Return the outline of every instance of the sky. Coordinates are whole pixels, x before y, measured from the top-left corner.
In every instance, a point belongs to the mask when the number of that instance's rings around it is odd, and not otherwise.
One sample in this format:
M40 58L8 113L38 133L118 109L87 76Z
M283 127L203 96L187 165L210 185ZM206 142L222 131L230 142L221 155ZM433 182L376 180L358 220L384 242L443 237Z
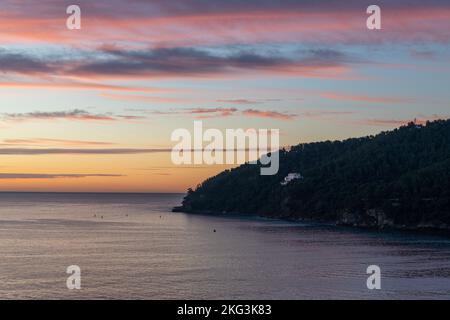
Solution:
M359 1L227 0L157 0L35 1L0 0L0 191L113 192L183 192L230 166L218 165L174 165L170 159L171 133L178 128L192 130L194 121L202 121L205 128L280 129L281 145L288 146L300 143L364 136L395 128L415 119L419 122L450 117L450 2L441 0L422 1L410 0ZM381 9L381 30L369 30L366 25L368 5L377 4ZM71 30L66 27L67 7L74 4L81 8L81 30Z

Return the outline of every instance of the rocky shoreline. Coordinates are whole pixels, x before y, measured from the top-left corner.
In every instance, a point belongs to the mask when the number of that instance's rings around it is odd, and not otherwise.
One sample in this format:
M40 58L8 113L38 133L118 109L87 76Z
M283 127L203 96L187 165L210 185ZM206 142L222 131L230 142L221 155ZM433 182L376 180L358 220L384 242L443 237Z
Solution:
M410 231L418 233L437 234L450 236L450 226L446 224L437 222L435 223L425 223L414 225L395 224L393 220L386 217L386 214L381 210L374 209L366 210L364 214L347 212L342 213L338 219L332 221L328 220L307 218L290 216L274 215L265 215L245 214L238 212L217 212L206 210L190 210L181 206L172 208L172 212L176 212L189 214L208 215L214 216L257 217L283 220L293 222L303 222L328 225L357 228L359 229L382 230L387 230Z

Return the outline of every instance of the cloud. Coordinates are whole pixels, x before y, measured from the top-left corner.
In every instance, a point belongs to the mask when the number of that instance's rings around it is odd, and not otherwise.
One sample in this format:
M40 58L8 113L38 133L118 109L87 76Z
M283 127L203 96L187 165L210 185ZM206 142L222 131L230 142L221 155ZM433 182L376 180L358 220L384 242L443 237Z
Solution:
M173 151L169 148L154 149L148 148L110 148L98 149L62 148L0 148L0 155L76 155L119 155L138 154L157 153L161 153L170 152Z
M425 60L434 60L436 57L436 52L431 50L419 50L413 49L410 51L410 55L415 58Z
M173 77L227 74L239 71L252 71L294 74L304 76L321 76L321 71L334 72L342 72L352 60L343 53L334 50L322 49L308 50L295 57L291 57L275 52L264 54L256 53L252 51L230 52L226 54L217 54L204 50L193 48L174 47L172 48L158 48L150 50L133 51L116 48L101 48L99 58L77 63L74 67L69 67L67 73L83 77L150 77Z
M268 99L252 99L254 100L246 99L222 99L216 100L216 102L234 104L240 105L255 104L260 104L268 102L277 102L284 101L281 99L275 98L272 98Z
M245 104L258 104L263 102L257 100L239 99L220 99L216 101L222 103L236 104L240 104L238 105Z
M183 109L167 111L152 111L149 113L156 115L194 115L196 118L201 119L221 117L235 116L242 115L247 117L268 118L283 120L293 120L298 116L295 114L291 114L283 112L267 110L262 111L254 109L239 110L236 108L191 108L189 109Z
M143 116L126 115L115 115L116 119L133 120L142 120L147 118Z
M187 113L195 115L199 118L218 117L225 117L233 115L238 110L235 108L197 108L193 109L188 109Z
M39 89L62 89L85 90L111 90L116 91L139 92L158 92L165 91L168 89L146 87L134 86L128 86L112 85L96 83L76 81L70 81L63 79L53 79L53 81L46 81L42 82L40 78L40 82L27 82L23 80L12 82L14 81L6 81L0 82L0 88L12 88Z
M0 72L5 73L13 72L16 73L25 73L29 74L44 73L52 73L55 71L55 67L51 66L50 61L43 61L25 54L21 53L16 53L8 52L4 49L0 49Z
M332 117L339 116L344 115L344 116L348 115L352 115L356 113L353 111L342 111L322 110L311 110L309 111L305 111L300 114L301 117L308 118L313 118Z
M186 98L182 98L184 99L179 98L165 97L154 96L132 95L127 95L117 94L104 92L100 94L100 95L105 98L114 100L125 101L151 102L152 103L181 103L181 102L185 103L189 100Z
M319 95L325 98L333 100L344 101L360 102L375 103L381 103L385 104L394 103L402 103L411 102L414 100L409 98L395 97L379 97L363 95L348 94L335 92L324 92Z
M123 175L109 174L45 174L23 173L0 173L0 179L6 179L4 180L13 179L46 179L69 178L78 178L99 177L123 177Z
M78 109L76 109L69 111L64 111L44 112L40 111L25 113L3 113L3 118L6 120L24 121L25 120L33 120L37 119L42 120L64 119L73 120L90 120L109 121L113 121L116 119L108 115L96 114L92 114L86 111Z
M223 117L234 115L238 110L235 108L186 108L188 109L183 109L163 111L150 111L149 113L156 115L193 115L199 118Z
M274 111L263 111L252 109L247 109L242 112L243 115L253 117L268 118L282 120L291 120L295 119L298 115L285 113Z
M102 149L86 148L0 148L0 156L5 155L28 156L53 155L125 155L142 154L165 153L170 153L173 151L171 147L166 148L106 148ZM197 149L191 149L192 152L201 151ZM226 152L226 149L221 150Z
M183 77L216 76L246 71L255 72L276 73L309 77L333 77L346 72L350 69L348 65L352 62L358 62L357 59L348 57L343 53L332 50L307 50L293 56L289 56L278 52L259 53L252 50L235 52L226 48L224 53L214 53L205 49L177 47L134 50L126 50L118 48L103 47L93 51L86 57L56 55L35 57L30 53L11 53L0 49L0 71L6 74L36 76L54 77L57 81L51 82L39 80L37 84L24 82L24 86L32 86L60 87L71 87L81 89L102 89L102 84L82 82L78 83L70 79L74 78L90 80L94 78L115 79L130 78L137 79L145 77ZM16 82L3 82L1 86L19 86L23 79ZM104 85L104 89L125 89L119 86ZM130 88L131 90L140 88ZM155 88L154 90L164 90Z
M113 145L116 143L109 142L95 141L73 140L58 139L38 138L33 138L31 139L6 139L3 141L3 145L8 145L12 146L17 145L54 145L75 146L102 146Z
M111 114L94 114L84 110L78 109L67 111L57 111L47 112L39 111L24 113L3 113L2 115L4 120L9 121L18 121L41 120L60 120L58 119L81 121L116 121L120 119L131 120L141 119L145 118L140 116L124 115L119 115L115 116Z
M27 4L26 9L14 0L3 0L0 16L0 42L5 43L41 42L79 45L80 39L85 44L98 43L98 39L107 39L114 43L127 42L131 39L141 43L163 46L182 46L272 42L282 42L359 43L372 43L381 41L395 43L433 41L446 42L450 41L449 28L450 6L448 1L440 0L419 1L415 0L382 0L376 1L383 11L383 32L368 34L365 25L366 9L372 2L357 0L338 1L286 0L275 1L257 0L235 1L212 0L134 1L113 0L105 1L77 1L83 11L89 13L89 18L83 20L83 28L90 30L81 37L69 36L61 18L61 3L53 0L43 0L38 3Z

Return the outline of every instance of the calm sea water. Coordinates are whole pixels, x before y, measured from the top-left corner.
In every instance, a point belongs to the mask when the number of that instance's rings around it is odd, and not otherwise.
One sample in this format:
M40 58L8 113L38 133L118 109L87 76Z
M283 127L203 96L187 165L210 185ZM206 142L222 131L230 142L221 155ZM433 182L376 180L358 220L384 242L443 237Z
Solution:
M381 233L260 219L212 217L169 212L171 208L180 203L182 195L146 194L0 194L0 298L5 299L203 299L380 299L399 298L450 299L450 241L444 238L397 233ZM368 290L366 286L366 267L373 264L380 266L382 273L382 290ZM82 290L68 290L66 286L66 267L77 264L82 270Z

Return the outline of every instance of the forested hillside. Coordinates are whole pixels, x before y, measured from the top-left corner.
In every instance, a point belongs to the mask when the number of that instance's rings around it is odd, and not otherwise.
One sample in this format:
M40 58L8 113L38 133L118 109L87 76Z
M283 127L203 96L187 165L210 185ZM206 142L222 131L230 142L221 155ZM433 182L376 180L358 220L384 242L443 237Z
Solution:
M329 221L343 224L372 227L425 228L450 229L450 120L438 120L419 127L413 123L389 132L383 132L375 136L349 139L344 141L330 141L302 144L293 147L288 151L280 149L280 170L276 176L261 176L259 166L246 164L232 170L228 170L206 180L194 190L189 191L178 211L210 213L239 213L291 219L310 219L320 221ZM290 173L300 173L303 178L294 180L284 186L280 183Z

